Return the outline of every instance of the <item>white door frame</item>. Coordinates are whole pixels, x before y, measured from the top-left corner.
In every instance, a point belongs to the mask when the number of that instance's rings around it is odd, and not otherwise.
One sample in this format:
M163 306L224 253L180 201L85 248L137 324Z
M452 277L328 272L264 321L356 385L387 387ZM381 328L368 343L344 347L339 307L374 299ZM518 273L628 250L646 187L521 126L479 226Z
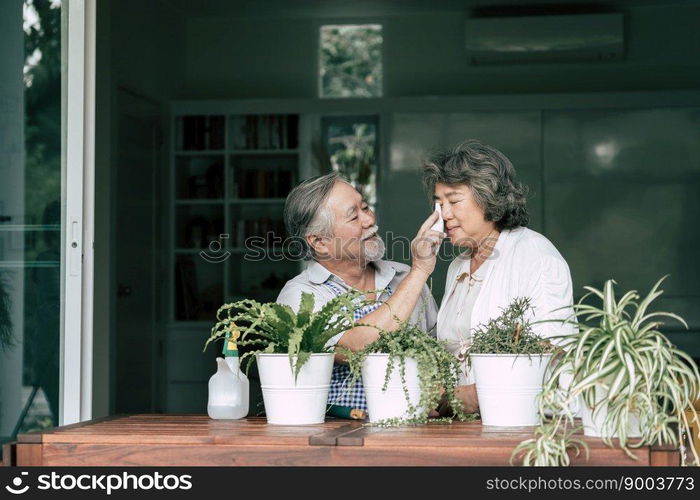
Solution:
M62 215L62 284L60 390L60 426L91 419L92 413L93 288L94 264L94 156L95 134L95 68L96 0L64 0L63 49L64 68L63 97L65 144L63 189L64 209Z

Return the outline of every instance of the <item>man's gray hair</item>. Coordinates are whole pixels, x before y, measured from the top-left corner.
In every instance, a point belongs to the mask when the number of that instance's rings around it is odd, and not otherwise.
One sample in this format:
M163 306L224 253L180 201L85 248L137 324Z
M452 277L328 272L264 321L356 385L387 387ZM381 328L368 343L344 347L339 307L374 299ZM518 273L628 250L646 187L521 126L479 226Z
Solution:
M501 152L476 140L467 140L451 151L435 153L423 167L423 183L431 202L436 184L441 183L449 185L463 184L470 187L476 203L484 210L486 221L494 221L500 230L511 229L522 226L527 226L529 219L526 203L528 189L516 180L515 170L509 159Z
M287 197L284 209L284 220L288 235L296 240L302 245L304 259L310 259L314 256L306 240L308 235L317 235L325 237L332 237L333 214L326 206L326 201L330 192L337 181L345 181L336 171L329 174L313 177L304 181L293 189Z

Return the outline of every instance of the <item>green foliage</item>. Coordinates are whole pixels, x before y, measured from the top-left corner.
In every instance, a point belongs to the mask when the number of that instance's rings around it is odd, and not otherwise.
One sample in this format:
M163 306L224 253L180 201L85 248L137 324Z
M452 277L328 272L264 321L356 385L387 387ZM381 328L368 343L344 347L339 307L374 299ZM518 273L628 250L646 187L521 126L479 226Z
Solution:
M9 283L4 274L0 272L0 351L7 351L14 345L12 320L11 315L11 297L9 291Z
M36 16L27 15L25 20L33 19L34 23L26 22L24 29L24 168L11 175L24 176L24 186L32 186L24 192L23 219L27 225L44 225L43 231L25 231L23 260L27 262L42 261L60 261L61 153L62 138L61 131L61 71L61 2L54 0L24 0L24 12L35 12ZM22 270L24 283L23 301L25 311L35 311L35 314L25 314L22 332L17 332L18 336L24 336L23 382L30 385L40 377L41 372L58 374L58 360L60 291L59 268L36 268L28 267ZM43 348L50 354L37 351L33 346L48 343L55 345L56 349ZM0 318L0 325L6 324Z
M581 429L574 427L569 427L569 420L562 421L562 417L558 417L553 420L544 422L535 429L535 437L524 441L517 446L513 452L510 461L512 465L516 462L526 466L570 466L570 453L579 456L584 449L587 460L589 456L588 445L581 439L574 437L575 433Z
M22 429L21 433L39 432L50 429L50 428L54 427L54 422L50 416L36 416L38 417L28 418L26 423Z
M371 204L375 202L376 186L375 178L376 162L376 125L372 123L354 123L350 125L334 124L329 129L330 136L328 140L328 147L332 153L329 157L330 165L333 171L338 172L354 186Z
M474 329L472 342L468 351L471 354L541 354L554 352L554 347L549 341L534 333L532 329L532 324L524 318L531 305L531 299L527 297L521 297L513 300L497 318L489 320L485 325L480 325Z
M36 224L40 220L47 202L60 199L61 193L61 9L58 3L47 0L25 0L37 13L38 23L29 27L25 34L25 164L25 181L27 186L33 187L25 192L25 215ZM30 60L35 53L41 54L37 64L29 64Z
M321 97L382 97L382 35L381 26L366 25L362 26L347 26L324 26L321 30L321 52L320 57Z
M353 376L350 386L361 374L362 365L369 354L376 353L390 354L387 368L384 389L386 389L394 367L398 366L404 393L409 407L407 419L390 419L374 424L382 426L413 425L427 423L430 410L438 407L444 390L445 397L455 413L456 419L465 420L476 418L464 414L461 400L455 394L459 378L459 364L454 356L444 348L442 344L415 326L405 321L395 331L380 330L380 337L359 352L344 351ZM410 357L417 362L421 395L419 402L416 406L411 404L405 377L405 363ZM451 422L451 419L435 419L434 422Z
M276 303L267 303L263 304L247 299L223 305L217 312L217 322L205 344L204 351L211 342L225 338L227 333L238 330L241 334L236 343L240 346L252 346L253 350L244 354L241 358L242 362L257 352L274 353L285 353L289 355L290 365L294 370L295 378L312 353L332 352L333 348L326 347L326 343L334 336L352 327L353 323L353 312L357 307L361 294L357 292L348 292L329 301L318 311L314 313L314 296L309 293L302 293L299 311L295 313L289 306Z
M669 318L685 324L684 320L675 314L664 312L648 312L650 304L664 292L658 289L665 277L656 283L647 296L642 299L634 289L616 300L613 280L607 280L602 291L587 286L588 293L573 307L580 320L568 319L580 332L559 337L564 351L545 383L539 400L542 426L546 426L545 411L561 416L557 421L566 425L573 425L573 417L566 409L579 399L596 414L606 405L608 412L603 425L604 440L608 446L614 446L610 436L617 434L619 445L629 457L636 458L630 449L653 444L683 445L683 434L690 435L689 424L684 413L700 395L700 375L693 359L675 347L658 329L664 324L660 318ZM633 443L627 435L628 419L630 415L638 416L642 438ZM690 447L695 465L700 464L697 452L691 442ZM602 305L598 306L585 303L589 299L599 299ZM555 435L541 430L542 440ZM544 460L537 451L534 461ZM601 390L605 397L599 401ZM564 383L571 376L571 382ZM696 415L694 422L699 423Z

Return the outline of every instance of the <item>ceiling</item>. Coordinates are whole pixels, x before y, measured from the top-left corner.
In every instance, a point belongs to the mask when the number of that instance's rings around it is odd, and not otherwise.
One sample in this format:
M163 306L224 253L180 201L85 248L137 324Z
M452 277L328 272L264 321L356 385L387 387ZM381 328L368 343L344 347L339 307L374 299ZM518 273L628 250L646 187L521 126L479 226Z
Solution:
M694 5L700 4L700 0L618 0L602 1L578 0L535 0L531 2L524 0L159 0L163 3L168 4L187 17L219 16L250 17L266 16L304 18L358 17L385 16L434 12L458 12L475 11L494 14L514 12L527 15L529 6L538 14L551 9L559 13L563 10L572 12L580 11L622 9L637 6L663 5L667 6Z

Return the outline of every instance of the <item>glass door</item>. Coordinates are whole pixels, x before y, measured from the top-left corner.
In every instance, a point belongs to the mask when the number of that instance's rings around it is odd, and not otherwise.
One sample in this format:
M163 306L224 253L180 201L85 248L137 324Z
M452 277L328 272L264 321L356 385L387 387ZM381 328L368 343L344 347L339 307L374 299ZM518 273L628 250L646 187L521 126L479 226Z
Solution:
M62 0L5 0L0 3L0 406L0 442L12 440L18 432L49 428L58 424L61 410L60 392L62 273L62 222L65 205L62 186L63 164L62 114L62 17L65 9Z

